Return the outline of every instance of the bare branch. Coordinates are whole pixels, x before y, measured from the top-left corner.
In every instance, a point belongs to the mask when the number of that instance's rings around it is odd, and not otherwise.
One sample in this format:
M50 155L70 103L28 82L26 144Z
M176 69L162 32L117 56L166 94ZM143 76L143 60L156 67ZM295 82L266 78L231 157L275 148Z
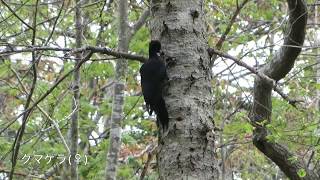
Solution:
M70 153L70 150L60 130L59 125L55 120L51 118L48 114L41 106L37 105L36 106L43 114L46 118L48 118L53 125L56 130L57 131L60 138L67 152ZM23 91L26 95L28 92L28 90L27 89L22 82L22 81L17 72L12 68L10 68L12 72L13 72L16 77L18 81L18 82L22 88ZM34 102L33 98L32 100L31 98L32 102ZM75 112L73 111L71 114L72 114Z
M26 178L39 179L46 179L43 177L34 175L30 175L29 173L18 172L14 172L14 175L21 176ZM10 173L10 170L7 170L3 168L0 168L0 173Z
M150 10L148 9L146 10L145 10L137 21L132 27L130 32L129 33L129 39L131 39L131 38L145 23L147 19L150 15Z
M297 173L302 169L306 172L306 175L302 178L308 180L319 179L319 175L307 169L303 161L298 159L298 157L283 145L276 142L272 142L267 139L269 133L265 125L271 122L272 103L271 98L271 93L273 85L265 82L265 80L259 76L256 75L254 91L254 99L253 108L250 115L250 120L261 125L254 130L253 144L265 155L278 165L281 170L291 179L295 180L302 179ZM307 8L304 0L287 0L289 11L289 22L287 28L287 32L285 36L284 44L271 61L266 64L260 71L267 76L277 81L285 77L292 68L296 59L300 52L304 41L306 24L307 24Z
M234 57L225 53L209 48L208 51L209 54L214 54L228 59L233 60L236 64L245 68L251 72L251 73L255 74L259 77L266 83L272 86L275 92L276 92L284 99L290 104L295 107L295 105L297 102L301 102L299 100L295 100L291 99L284 93L282 91L277 85L275 81L262 72L254 68Z
M249 0L245 0L239 5L237 0L237 6L236 10L233 15L226 29L216 44L215 47L217 50L220 50L222 46L225 41L227 36L230 32L232 27L235 22L236 19L240 13L241 9L245 6L245 4L249 2ZM210 56L210 65L212 68L215 59L217 58L216 55L214 57L212 53Z
M303 0L287 0L289 8L289 21L287 26L287 30L285 34L284 44L281 48L276 54L275 57L261 70L268 76L277 81L285 77L288 72L292 69L295 61L300 52L303 45L304 40L305 36L305 31L307 20L307 8Z
M150 164L153 157L157 152L157 150L158 146L156 145L150 145L152 146L148 147L147 151L148 155L147 160L142 171L140 176L140 180L143 180L146 174ZM144 151L143 154L145 153Z
M33 27L32 27L27 23L20 17L16 14L14 10L3 0L0 1L8 8L11 13L25 25L30 29L34 30L33 29Z
M131 60L135 60L139 61L143 63L148 60L147 59L147 58L143 56L126 53L121 52L112 50L112 49L104 47L97 47L89 46L81 48L58 48L60 47L37 46L31 47L33 46L26 48L18 50L16 50L13 48L1 51L0 50L0 55L4 55L21 53L26 52L45 51L60 51L73 53L77 53L89 51L92 53L97 53L104 54L112 56L119 58L122 58Z
M0 129L0 134L2 133L12 125L15 121L21 117L26 113L27 113L32 110L41 102L49 95L50 95L53 90L62 82L71 74L77 69L79 69L82 65L83 63L87 61L91 58L92 54L90 51L77 65L74 69L71 70L64 75L58 80L56 82L52 87L48 90L37 100L27 109L23 112L18 115L15 119L10 122L1 130Z
M237 0L237 8L232 17L225 31L219 40L216 44L216 49L220 50L224 42L232 27L235 21L241 10L245 5L245 4L249 2L249 0L245 0L239 5Z
M11 171L9 177L10 180L14 179L13 178L15 167L16 165L19 152L20 146L21 141L24 134L25 128L29 117L31 113L31 110L26 112L23 116L22 123L16 135L15 140L12 146L12 154L11 161L12 159ZM32 52L32 70L33 76L32 85L29 93L27 99L24 109L28 109L31 103L33 94L36 86L37 80L37 67L36 56L36 52ZM34 12L33 23L32 31L33 29L32 38L32 44L34 47L35 43L37 29L36 28L37 23L36 18L37 20L38 6L39 0L36 0L35 8Z

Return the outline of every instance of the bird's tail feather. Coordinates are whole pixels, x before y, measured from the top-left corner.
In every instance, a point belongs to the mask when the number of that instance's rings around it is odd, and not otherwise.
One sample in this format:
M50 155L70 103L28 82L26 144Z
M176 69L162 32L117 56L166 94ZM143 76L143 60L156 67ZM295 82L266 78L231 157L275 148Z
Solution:
M168 128L169 119L168 118L168 114L164 99L162 98L161 97L158 103L156 108L155 106L155 110L157 117L157 124L159 127L159 123L162 127L164 131L165 130Z

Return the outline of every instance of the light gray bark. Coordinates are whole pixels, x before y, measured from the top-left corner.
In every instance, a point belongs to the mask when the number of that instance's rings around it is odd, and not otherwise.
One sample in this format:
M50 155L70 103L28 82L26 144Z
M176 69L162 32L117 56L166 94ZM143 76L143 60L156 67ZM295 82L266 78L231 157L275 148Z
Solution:
M116 77L114 87L114 95L112 109L111 121L110 138L110 142L107 156L106 179L109 180L115 180L116 178L118 155L121 145L121 121L123 117L124 96L125 84L125 77L127 69L127 60L123 59L119 59L116 64ZM118 35L118 50L121 52L127 52L129 43L128 38L128 0L119 0L118 5L119 18Z
M319 28L317 28L318 24L318 17L319 19L318 10L318 6L315 6L314 9L314 25L315 30L313 38L314 38L313 45L314 47L318 47L320 44L320 37L318 32ZM317 64L314 69L316 76L316 80L317 84L320 84L320 63L319 48L312 49L314 54L318 55L315 59ZM316 169L320 169L318 167L314 167L314 165L313 160L316 153L316 149L312 149L309 159L307 163L307 167L313 169L318 168ZM316 93L316 97L315 101L316 105L316 108L319 112L320 108L320 90L317 90ZM315 146L318 146L320 143L320 139L318 136ZM318 123L318 127L316 131L320 131L320 120L319 118L317 125ZM310 148L311 150L311 147Z
M121 121L123 118L124 94L126 78L127 68L127 60L123 58L118 60L116 66L116 75L114 87L113 98L112 112L111 119L110 142L109 148L107 156L106 179L111 180L116 179L116 172L117 168L118 154L120 150L121 142ZM128 0L119 0L118 5L119 18L118 35L119 38L118 43L118 51L124 53L128 52L129 44L130 40L134 35L143 25L146 21L150 13L149 10L144 11L141 16L131 28L133 30L129 32L128 17ZM145 57L141 59L144 61Z
M298 176L298 171L304 168L307 174L303 179L313 180L315 179L319 179L319 176L308 170L301 160L294 161L289 160L297 156L288 150L284 145L268 141L266 137L269 133L265 127L258 124L265 121L268 124L271 120L272 107L271 94L273 85L263 80L257 76L255 80L254 93L254 100L253 107L250 118L256 124L256 128L254 134L253 142L256 147L269 158L279 166L279 167L290 179L297 180L302 178ZM269 77L277 81L285 77L292 68L296 59L300 52L304 41L305 33L305 29L307 21L307 8L304 0L287 0L289 11L289 20L286 33L285 34L284 44L280 50L275 55L260 71Z
M169 115L169 129L167 133L162 134L160 129L158 163L160 179L200 179L218 179L218 174L214 140L215 140L213 117L213 103L210 80L211 80L211 72L207 48L205 25L203 20L204 12L204 0L153 0L151 3L151 13L152 19L151 26L152 38L161 40L163 50L166 56L167 68L169 79L166 85L164 95Z
M314 21L315 27L314 42L314 46L316 47L320 45L320 39L317 26L318 26L318 8L319 7L315 6L315 10ZM318 64L316 66L316 75L317 79L316 79L318 84L320 84L320 57L318 56L316 57L316 61ZM316 106L319 111L320 109L320 92L318 89L317 92L317 104ZM317 47L315 50L314 48L314 53L318 55L319 55L319 50Z

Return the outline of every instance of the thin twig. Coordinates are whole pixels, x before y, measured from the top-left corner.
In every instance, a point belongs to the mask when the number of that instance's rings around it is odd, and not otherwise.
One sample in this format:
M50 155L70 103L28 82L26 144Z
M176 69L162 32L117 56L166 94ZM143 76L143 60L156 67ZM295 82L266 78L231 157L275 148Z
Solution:
M14 175L21 176L29 178L30 178L34 179L32 178L39 179L46 179L44 178L39 176L28 174L30 173L15 172L14 171ZM1 174L2 172L5 173L10 173L10 170L8 170L1 168L0 171Z
M220 50L228 34L229 34L234 23L241 10L245 5L245 4L249 2L249 0L245 0L239 5L237 0L237 8L228 24L226 29L222 36L221 37L216 44L216 48L219 50Z
M23 117L21 126L18 131L14 142L12 146L12 150L13 150L11 159L12 161L11 171L9 175L9 179L12 180L13 178L15 168L19 152L20 146L21 141L24 134L25 129L27 122L28 119L31 113L31 110L26 112ZM32 52L32 61L33 79L32 84L29 95L28 95L26 103L24 109L28 109L31 103L32 97L33 94L36 86L37 80L37 69L36 56L36 52ZM33 47L35 45L36 31L36 22L38 10L38 4L39 0L36 0L36 4L35 9L33 20L33 24L32 31L33 29L32 38L32 43Z
M266 82L272 84L274 91L276 92L291 105L294 107L296 107L296 103L300 102L302 101L290 99L286 94L281 91L281 90L277 85L275 81L263 73L243 62L238 59L237 58L225 53L210 48L209 47L208 52L210 55L214 54L231 60L233 61L240 66L244 67L252 73L255 74Z
M58 123L48 115L48 114L41 106L37 105L36 107L42 112L45 117L49 119L58 133L63 144L68 153L70 153L70 150L60 130ZM27 89L22 82L21 79L16 71L12 68L10 68L11 70L15 75L18 81L18 82L22 88L23 92L27 94L28 93ZM34 102L33 98L32 100L31 98L32 102ZM72 114L74 111L71 113ZM67 117L68 119L68 116Z
M34 30L34 28L32 27L27 23L20 17L16 14L14 10L12 9L11 8L4 0L1 0L1 1L9 10L12 14L24 24L30 29Z
M155 153L158 146L157 145L153 145L153 147L148 150L148 155L147 160L142 171L140 176L140 180L143 180L146 174L151 161Z
M41 102L49 95L50 95L53 90L62 82L71 74L77 69L80 68L83 63L89 60L92 55L92 54L90 51L85 57L85 58L81 60L79 64L73 69L68 72L64 75L58 80L56 82L52 87L48 90L36 101L27 109L23 112L18 115L15 119L8 123L8 125L1 130L0 133L0 134L2 133L12 125L15 121L21 117L26 113L27 113L37 106L40 102Z
M126 53L121 52L112 50L112 49L104 47L96 47L90 46L79 48L61 48L57 47L37 46L32 46L23 49L17 50L12 49L8 50L0 51L0 55L13 54L21 53L25 52L29 52L44 51L44 50L51 51L60 51L74 53L79 53L89 51L92 53L98 53L105 54L119 58L129 59L130 60L135 60L139 61L143 63L143 62L147 61L147 58L143 56Z

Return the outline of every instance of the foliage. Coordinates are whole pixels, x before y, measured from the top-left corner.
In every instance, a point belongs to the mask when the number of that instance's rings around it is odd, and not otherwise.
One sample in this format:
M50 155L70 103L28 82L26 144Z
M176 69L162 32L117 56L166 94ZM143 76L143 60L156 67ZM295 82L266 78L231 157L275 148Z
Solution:
M244 69L234 65L228 60L218 58L214 64L212 86L215 103L215 113L213 120L217 128L221 129L217 134L217 153L225 167L227 176L234 175L244 179L285 178L274 163L264 157L252 144L252 136L254 129L248 118L252 96L253 76ZM318 51L306 49L299 58L295 67L286 79L279 84L291 98L305 100L296 109L274 93L273 100L272 123L267 125L270 134L267 138L271 141L284 143L299 156L295 159L309 160L312 165L319 163L320 157L319 138L320 134L319 125L320 114L317 105L317 98L320 88L317 71L317 63ZM110 125L110 115L112 111L113 85L116 58L96 53L92 59L81 66L81 84L79 138L81 160L87 155L87 165L80 161L79 172L81 179L95 179L104 175ZM68 77L54 89L39 105L50 118L37 108L32 111L22 142L17 165L17 172L39 175L44 173L59 162L57 158L48 163L46 156L66 155L67 151L51 119L57 123L63 136L67 137L73 100L72 83L72 75ZM220 51L228 52L253 66L259 66L265 63L272 53L279 48L284 24L286 5L284 1L269 0L269 1L256 0L248 2L237 17ZM155 144L157 137L157 129L154 117L149 117L145 111L139 80L139 62L129 61L128 66L124 111L125 117L122 122L122 147L119 159L121 163L117 175L117 179L138 179L147 160L147 152L143 153L150 144ZM17 131L21 124L21 118L15 118L23 112L32 81L30 52L0 54L0 156L0 170L10 170L12 145ZM60 48L75 48L74 1L65 1L62 8L62 1L40 1L37 22L36 45ZM117 16L115 1L110 6L102 1L88 1L82 6L84 27L84 46L95 46L115 49L117 45ZM18 50L30 47L33 31L19 20L16 15L30 25L32 22L35 0L25 0L23 1L6 1L16 14L15 16L5 5L0 5L0 52L12 49ZM37 63L38 79L32 99L37 100L56 83L58 79L74 68L74 54L61 51L40 51L36 54L40 59ZM208 31L208 44L213 48L227 28L231 18L237 7L236 0L207 0L205 4L205 18ZM129 46L130 53L147 56L148 43L150 39L149 21L133 37ZM149 5L147 1L130 1L129 26L138 20L142 13ZM149 180L158 179L154 155L146 176ZM302 178L307 174L304 168L297 173ZM42 155L41 164L34 160L36 155ZM25 163L24 155L31 156L30 162ZM312 37L313 27L309 27L308 35ZM315 45L311 37L307 44ZM2 132L5 127L13 121L12 125ZM61 14L55 23L59 10ZM55 176L62 175L56 172Z

